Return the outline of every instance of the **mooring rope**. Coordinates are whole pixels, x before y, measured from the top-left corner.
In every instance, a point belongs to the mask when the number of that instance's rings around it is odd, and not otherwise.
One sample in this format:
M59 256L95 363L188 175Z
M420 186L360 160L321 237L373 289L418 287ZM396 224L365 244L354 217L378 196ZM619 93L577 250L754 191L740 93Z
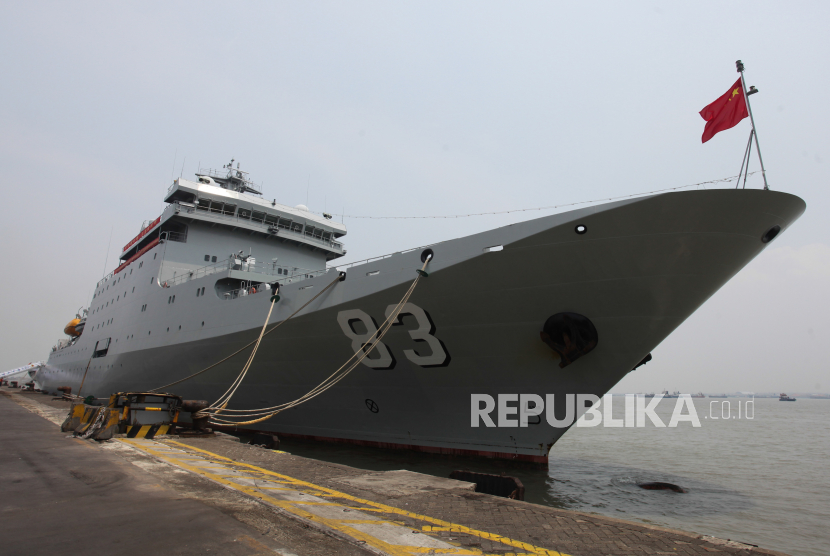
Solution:
M211 417L210 423L216 425L249 425L261 422L271 418L281 412L306 402L330 389L344 378L370 354L396 321L400 313L410 298L422 276L427 276L425 269L431 257L428 257L423 266L403 297L380 327L374 332L367 343L362 346L361 350L356 352L338 369L314 388L299 398L279 405L265 408L237 410L227 409L227 398L222 407L217 407L218 401L196 415L203 416L208 413ZM227 420L229 419L250 419L246 421ZM218 417L221 413L226 419Z
M315 300L337 283L342 277L338 273L338 277L334 280L316 295L285 319L266 332L260 334L258 338L217 362L199 371L181 379L148 391L149 392L155 392L186 381L199 375L213 368L237 355L254 344L258 344L263 337L271 333L304 309ZM269 309L269 316L265 322L266 326L271 313ZM275 302L272 299L271 310Z

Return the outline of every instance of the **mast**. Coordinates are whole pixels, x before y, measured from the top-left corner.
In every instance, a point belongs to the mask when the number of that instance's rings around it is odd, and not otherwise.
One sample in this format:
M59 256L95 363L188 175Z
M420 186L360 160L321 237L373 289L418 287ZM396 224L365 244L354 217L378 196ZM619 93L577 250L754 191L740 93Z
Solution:
M758 140L758 136L748 96L759 91L753 86L751 91L747 91L744 76L744 66L741 60L736 60L736 67L741 76L741 83L751 122L752 130L752 135L754 135L755 143L759 158L764 184L764 190L769 190L764 165Z

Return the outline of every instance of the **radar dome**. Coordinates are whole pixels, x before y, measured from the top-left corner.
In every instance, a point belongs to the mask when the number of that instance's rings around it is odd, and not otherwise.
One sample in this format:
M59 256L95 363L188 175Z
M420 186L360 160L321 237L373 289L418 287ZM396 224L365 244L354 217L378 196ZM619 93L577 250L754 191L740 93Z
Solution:
M299 204L295 206L296 209L304 211L309 211L308 207L302 204Z

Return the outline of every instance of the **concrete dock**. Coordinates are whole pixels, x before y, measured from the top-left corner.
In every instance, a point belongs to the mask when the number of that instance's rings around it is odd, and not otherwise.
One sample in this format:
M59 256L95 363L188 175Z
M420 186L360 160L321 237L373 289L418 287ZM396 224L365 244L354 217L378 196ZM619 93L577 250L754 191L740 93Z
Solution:
M122 438L101 442L80 440L58 431L70 405L42 394L0 389L0 443L0 488L4 529L3 554L75 553L80 548L124 554L164 552L174 554L381 554L546 555L755 554L782 555L753 546L649 525L549 507L478 493L470 483L404 471L373 472L241 444L231 437L131 439Z

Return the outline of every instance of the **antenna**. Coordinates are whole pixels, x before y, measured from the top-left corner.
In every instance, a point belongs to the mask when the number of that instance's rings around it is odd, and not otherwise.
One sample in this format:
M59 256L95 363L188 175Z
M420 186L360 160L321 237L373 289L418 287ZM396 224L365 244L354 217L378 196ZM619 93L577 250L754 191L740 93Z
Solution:
M111 229L111 233L109 237L108 245L106 253L105 260L104 269L102 275L102 279L106 274L106 269L108 260L108 256L110 248L112 235L114 227L114 225L112 225Z

